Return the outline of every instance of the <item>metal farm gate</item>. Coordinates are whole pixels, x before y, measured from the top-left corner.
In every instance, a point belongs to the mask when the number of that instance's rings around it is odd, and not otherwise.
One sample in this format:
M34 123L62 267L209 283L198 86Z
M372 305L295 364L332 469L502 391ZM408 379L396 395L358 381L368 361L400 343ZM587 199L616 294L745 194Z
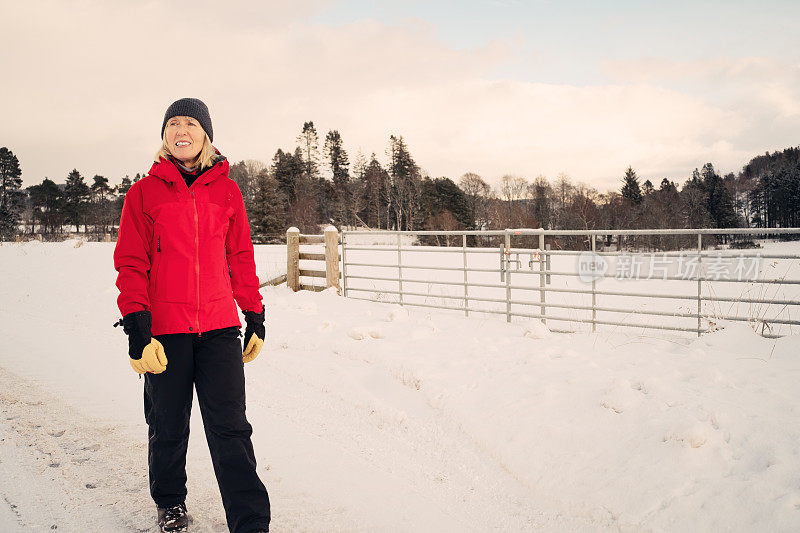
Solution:
M765 337L779 337L797 331L800 300L800 241L756 243L753 238L788 237L800 234L800 228L762 229L736 229L592 230L565 231L534 229L512 229L500 231L343 231L341 235L342 289L346 297L473 313L503 315L510 323L515 317L540 319L556 332L596 331L598 325L655 329L699 334L714 329L725 321L748 322Z

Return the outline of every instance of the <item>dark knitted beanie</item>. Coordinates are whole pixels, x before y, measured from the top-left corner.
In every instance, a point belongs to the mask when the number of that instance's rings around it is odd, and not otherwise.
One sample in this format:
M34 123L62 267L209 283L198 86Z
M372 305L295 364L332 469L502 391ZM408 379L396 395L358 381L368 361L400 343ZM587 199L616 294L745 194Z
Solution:
M168 120L173 117L178 116L185 116L194 118L199 122L205 133L207 133L213 143L213 130L210 115L207 106L201 100L194 98L183 98L176 101L170 105L165 114L161 132L161 138L163 138L165 128Z

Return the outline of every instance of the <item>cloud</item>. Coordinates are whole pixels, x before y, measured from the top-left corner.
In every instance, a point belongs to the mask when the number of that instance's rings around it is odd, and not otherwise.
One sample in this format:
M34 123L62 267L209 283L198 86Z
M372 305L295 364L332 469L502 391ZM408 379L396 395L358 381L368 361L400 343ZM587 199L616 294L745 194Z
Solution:
M741 154L738 160L740 165L756 154L797 145L800 126L800 63L785 59L749 56L745 57L719 57L690 61L674 61L656 58L643 58L627 61L604 61L603 71L618 83L642 83L674 88L693 95L699 100L709 103L731 115L738 117L741 127L734 131L727 130L721 123L715 131L717 138L715 145L720 147L719 161L729 165L728 170L737 171L737 154Z
M729 108L736 108L753 116L770 115L777 119L800 118L800 64L791 61L750 56L746 57L721 57L691 61L673 61L656 58L643 58L627 61L603 61L604 72L619 83L646 83L667 86L685 86L706 98L716 100L719 105Z
M363 104L383 122L399 125L419 163L434 175L456 176L472 170L495 182L504 173L515 173L532 178L541 173L552 177L561 171L598 187L615 187L629 163L639 170L641 175L655 174L677 178L681 170L694 168L703 158L726 157L735 150L719 138L718 131L737 132L742 128L741 120L734 115L677 92L644 85L623 86L579 87L506 81L471 80L439 85L424 91L377 93ZM387 100L397 104L386 107Z
M759 119L758 108L742 108L668 85L663 79L692 78L706 71L703 66L652 62L605 64L616 80L611 85L576 86L487 79L487 75L514 55L515 42L498 41L468 50L450 48L437 37L437 27L419 19L392 26L367 19L336 26L313 22L313 17L327 2L271 3L238 1L223 5L202 0L187 11L178 1L62 2L35 1L11 4L0 24L0 47L11 52L0 55L0 68L8 78L0 87L0 100L8 102L0 126L0 141L20 156L26 184L38 183L46 175L60 182L74 166L88 176L99 173L118 183L123 175L146 171L158 144L157 131L169 102L184 96L200 97L210 105L218 148L234 161L251 157L269 161L277 148L291 149L304 121L314 120L322 139L329 129L339 129L352 160L358 150L383 158L389 134L404 135L417 162L432 175L456 178L470 170L495 183L506 172L532 177L562 172L600 188L615 187L629 163L644 177L680 179L708 160L727 170L736 170L752 153L742 143ZM782 80L759 94L769 109L783 109L783 128L792 128L797 93ZM718 71L754 81L776 65L753 60L739 64L719 65Z

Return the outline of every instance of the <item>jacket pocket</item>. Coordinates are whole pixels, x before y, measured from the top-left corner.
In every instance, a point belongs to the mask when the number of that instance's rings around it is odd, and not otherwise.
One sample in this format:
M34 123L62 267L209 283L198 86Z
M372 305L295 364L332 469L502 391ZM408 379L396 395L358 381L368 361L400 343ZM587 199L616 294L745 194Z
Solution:
M163 239L161 234L157 239L156 253L157 263L153 280L153 287L152 300L171 303L190 303L190 299L194 292L191 285L196 278L194 268L189 259L173 250L168 246L168 239Z
M157 235L157 241L156 250L153 259L153 263L150 278L150 298L155 300L157 297L157 291L159 274L159 270L161 266L162 258L160 243L161 235Z

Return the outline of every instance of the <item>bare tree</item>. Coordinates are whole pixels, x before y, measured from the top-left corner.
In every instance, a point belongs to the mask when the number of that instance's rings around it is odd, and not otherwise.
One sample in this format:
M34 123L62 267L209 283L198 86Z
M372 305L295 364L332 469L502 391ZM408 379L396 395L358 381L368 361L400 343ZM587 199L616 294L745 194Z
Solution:
M566 219L566 212L574 187L568 175L564 173L559 173L556 179L554 190L556 202L553 219L554 227L559 228L565 227Z
M600 220L600 213L597 204L600 199L600 196L597 190L583 183L579 183L573 189L569 204L567 224L570 229L585 229L587 230L596 229Z
M470 172L463 174L459 181L459 186L464 192L467 198L471 210L475 228L480 229L484 227L488 224L488 202L491 192L491 187L477 174Z
M261 173L263 171L267 169L266 163L253 159L244 161L246 176L245 188L241 191L246 203L253 200L255 196L257 188L256 184L257 178Z
M499 195L506 203L506 215L505 227L519 227L521 221L520 202L525 196L526 191L528 187L528 181L521 177L512 175L504 175L501 179L499 190Z

